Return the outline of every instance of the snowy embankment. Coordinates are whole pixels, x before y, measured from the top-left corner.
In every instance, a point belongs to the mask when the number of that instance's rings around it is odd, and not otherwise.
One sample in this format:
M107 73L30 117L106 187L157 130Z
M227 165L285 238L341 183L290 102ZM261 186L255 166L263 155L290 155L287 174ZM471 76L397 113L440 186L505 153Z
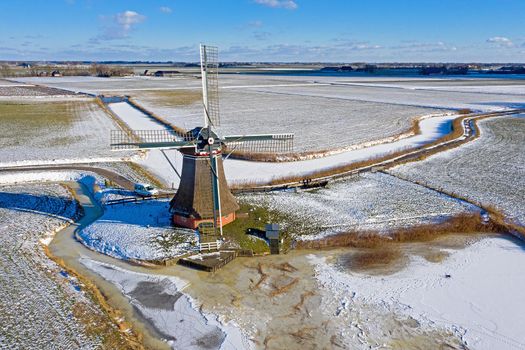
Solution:
M190 296L181 292L188 284L177 277L145 274L134 272L88 259L80 259L85 266L98 274L103 278L117 286L130 302L151 325L154 330L174 349L245 349L251 349L252 345L239 328L232 322L223 325L215 315L203 314Z
M172 167L172 164L180 173L182 166L182 157L178 151L174 150L150 150L144 159L140 159L134 160L140 165L152 172L158 178L164 181L167 186L175 188L179 185L180 178ZM126 102L120 102L118 103L110 103L108 106L113 112L133 130L166 130L164 126L132 106Z
M169 205L169 200L152 200L139 203L133 203L105 206L103 216L77 233L79 237L85 245L92 249L117 258L127 260L137 260L148 261L170 259L185 254L199 241L195 231L187 229L174 229L170 222Z
M96 183L102 183L103 179L99 176L93 173L82 171L45 171L23 172L18 172L15 171L11 172L0 173L0 184L4 185L11 184L33 183L52 182L59 182L78 181L92 187Z
M245 161L232 159L227 159L224 163L226 176L230 183L255 182L263 183L271 181L273 179L292 176L308 176L317 171L321 170L334 168L355 162L367 160L404 150L421 146L436 140L450 132L451 122L458 117L456 114L447 114L443 115L424 119L420 122L421 133L417 135L398 140L394 142L376 145L367 148L355 149L332 155L321 158L291 162L274 163Z
M525 263L523 247L505 238L488 238L477 242L461 250L446 250L452 255L440 264L431 263L418 256L412 256L408 268L391 275L372 276L351 272L343 272L323 258L319 258L312 255L310 261L315 267L315 275L320 284L323 298L327 301L340 300L339 305L352 309L355 304L368 304L377 305L389 311L409 316L418 321L421 327L445 327L452 333L460 335L468 348L480 350L488 349L525 349L525 336L522 319L525 312L525 303L519 298L525 287L525 278L522 267ZM448 273L451 277L445 278Z
M296 232L302 232L296 238L302 240L311 240L320 239L330 235L347 232L376 231L387 233L391 230L418 225L442 222L454 216L479 210L479 208L409 182L400 180L392 176L380 173L368 173L333 183L326 188L310 192L276 192L259 194L257 193L240 196L240 201L258 207L264 207L276 212L283 213L293 220L291 224Z
M432 156L422 161L399 166L389 170L394 174L416 181L426 183L435 188L441 188L448 192L454 193L486 206L494 206L503 212L510 219L521 225L525 225L525 169L525 115L514 116L483 120L479 122L480 137L473 141L458 148L452 149Z

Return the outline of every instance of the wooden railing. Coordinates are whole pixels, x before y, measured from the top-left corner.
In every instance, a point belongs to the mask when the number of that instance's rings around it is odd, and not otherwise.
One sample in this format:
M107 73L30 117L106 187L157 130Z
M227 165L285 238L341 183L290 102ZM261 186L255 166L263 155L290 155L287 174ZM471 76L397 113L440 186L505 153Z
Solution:
M108 205L112 205L129 203L133 203L146 201L151 200L165 198L169 198L173 196L175 194L171 193L163 193L159 194L145 197L137 197L139 196L127 197L118 199L110 200L105 201L103 204Z
M219 241L214 241L216 242L211 242L201 243L193 249L196 251L202 252L203 251L219 250L221 245Z

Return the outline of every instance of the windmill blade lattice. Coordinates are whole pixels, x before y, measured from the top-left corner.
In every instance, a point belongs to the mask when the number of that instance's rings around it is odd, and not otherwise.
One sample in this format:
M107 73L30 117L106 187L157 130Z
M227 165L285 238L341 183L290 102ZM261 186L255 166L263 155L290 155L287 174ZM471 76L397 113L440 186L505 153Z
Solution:
M218 48L216 47L205 45L201 45L200 49L201 61L201 71L203 90L203 100L205 111L205 127L209 124L216 126L220 126L219 107L218 69Z
M112 150L130 150L156 148L177 148L194 145L195 137L190 133L183 133L171 130L133 130L132 133L122 130L112 130L110 144Z
M232 136L227 136L222 139L226 147L228 152L237 151L242 152L265 153L288 153L293 151L294 134L270 134L266 135L254 135Z

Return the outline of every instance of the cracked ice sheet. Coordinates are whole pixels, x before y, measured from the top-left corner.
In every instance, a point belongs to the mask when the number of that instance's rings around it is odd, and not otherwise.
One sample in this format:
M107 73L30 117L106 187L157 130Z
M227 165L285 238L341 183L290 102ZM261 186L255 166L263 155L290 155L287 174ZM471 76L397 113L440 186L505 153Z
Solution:
M188 295L181 292L187 285L186 281L173 276L167 276L151 275L129 271L112 265L99 262L82 257L81 263L108 281L116 285L130 302L138 314L149 322L156 332L174 349L248 349L252 348L251 344L241 331L233 322L223 323L214 315L201 313L195 301Z
M385 306L392 311L405 313L427 326L447 327L454 332L463 334L463 339L470 349L525 349L525 334L523 328L522 316L525 312L525 303L518 297L525 288L525 276L521 268L525 263L525 246L507 238L499 237L483 239L459 251L450 251L451 256L443 262L438 264L431 263L419 257L412 257L409 265L406 269L388 276L372 276L349 272L342 272L322 258L312 255L309 260L315 267L316 277L325 293L323 297L340 299L342 304L353 294L352 301ZM445 274L451 274L451 278L444 278Z

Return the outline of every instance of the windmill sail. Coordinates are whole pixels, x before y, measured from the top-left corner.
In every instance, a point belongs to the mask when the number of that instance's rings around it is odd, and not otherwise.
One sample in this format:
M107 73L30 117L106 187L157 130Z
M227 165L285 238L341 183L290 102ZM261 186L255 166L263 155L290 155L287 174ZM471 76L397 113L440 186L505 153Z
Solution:
M248 135L224 136L222 140L226 147L228 152L233 152L237 151L242 152L265 153L287 153L293 151L294 134L262 134L260 135Z
M195 137L190 133L184 133L171 130L133 130L132 132L121 130L112 130L110 136L110 145L112 150L126 150L149 149L157 148L158 149L170 149L194 146L195 142Z
M207 128L209 125L218 126L220 125L219 111L218 76L218 48L211 46L201 44L200 48L201 68L204 112L204 124Z

